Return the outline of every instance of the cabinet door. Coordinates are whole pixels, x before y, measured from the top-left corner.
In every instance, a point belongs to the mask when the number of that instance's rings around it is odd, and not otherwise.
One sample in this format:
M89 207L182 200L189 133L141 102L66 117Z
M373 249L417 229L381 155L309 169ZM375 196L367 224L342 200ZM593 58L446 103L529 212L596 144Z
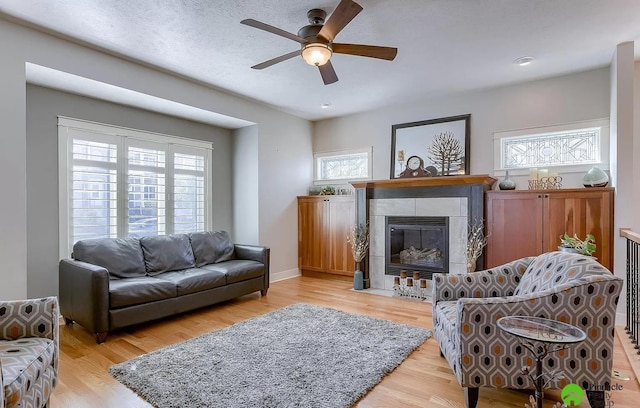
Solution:
M542 254L543 231L542 226L543 201L541 193L490 191L486 195L487 245L485 249L485 256L486 268L491 268L524 257Z
M544 219L545 219L543 243L545 252L550 251L555 251L560 243L559 237L566 232L572 236L576 234L582 239L589 233L595 237L596 245L596 252L592 255L597 258L601 264L612 271L612 243L611 239L612 201L612 191L594 190L585 189L580 191L563 192L562 190L555 191L545 194Z
M355 201L353 197L330 197L328 202L329 206L329 225L327 233L328 243L328 265L327 272L340 275L353 276L355 268L355 263L350 246L347 241L347 236L352 226L355 222Z
M306 270L322 272L325 270L327 256L326 251L325 230L327 227L327 202L325 198L321 197L298 197L298 264L300 270Z

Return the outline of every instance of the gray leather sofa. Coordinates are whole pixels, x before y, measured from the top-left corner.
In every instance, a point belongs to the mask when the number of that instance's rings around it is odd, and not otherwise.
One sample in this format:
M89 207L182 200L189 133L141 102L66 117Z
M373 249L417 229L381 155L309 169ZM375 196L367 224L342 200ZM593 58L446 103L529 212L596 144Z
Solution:
M59 294L60 310L67 324L78 323L95 334L98 343L105 342L108 332L116 329L180 313L231 299L257 291L265 296L269 286L269 271L270 251L268 247L233 244L225 231L136 238L113 238L81 240L74 245L72 259L62 260L59 265Z

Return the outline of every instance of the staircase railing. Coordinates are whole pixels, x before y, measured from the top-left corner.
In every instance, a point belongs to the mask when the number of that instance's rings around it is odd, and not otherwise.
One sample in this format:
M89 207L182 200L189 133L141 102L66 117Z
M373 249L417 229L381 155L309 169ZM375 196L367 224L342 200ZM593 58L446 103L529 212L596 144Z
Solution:
M620 229L620 236L626 238L626 300L626 325L625 329L630 338L632 343L638 354L640 354L639 336L640 334L640 300L638 291L640 266L640 234L633 232L629 229Z

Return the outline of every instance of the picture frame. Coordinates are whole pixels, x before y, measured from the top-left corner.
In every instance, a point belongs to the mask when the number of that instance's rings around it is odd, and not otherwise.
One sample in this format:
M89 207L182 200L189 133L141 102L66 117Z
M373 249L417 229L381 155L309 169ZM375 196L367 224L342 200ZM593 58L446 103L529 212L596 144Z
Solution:
M469 163L470 145L470 114L459 115L435 119L392 125L392 135L390 175L391 179L398 178L458 175L468 175L470 167ZM407 169L408 159L416 155L420 160L420 169L413 170L418 161L413 159L409 169Z

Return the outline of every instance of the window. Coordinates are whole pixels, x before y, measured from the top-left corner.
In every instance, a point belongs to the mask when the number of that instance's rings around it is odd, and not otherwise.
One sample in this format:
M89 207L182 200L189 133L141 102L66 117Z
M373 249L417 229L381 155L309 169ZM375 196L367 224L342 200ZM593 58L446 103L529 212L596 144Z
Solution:
M371 179L371 164L372 148L335 152L314 154L315 171L314 172L314 180L319 182L332 181L342 181L360 179Z
M564 166L567 171L582 171L596 164L608 163L608 156L609 120L603 120L592 121L504 132L498 132L494 134L495 158L495 169L510 169Z
M207 143L60 117L58 121L59 136L60 208L60 225L68 228L61 228L60 237L61 256L67 257L74 243L81 239L108 237L138 237L209 230L212 223L208 204L211 187L211 144Z

